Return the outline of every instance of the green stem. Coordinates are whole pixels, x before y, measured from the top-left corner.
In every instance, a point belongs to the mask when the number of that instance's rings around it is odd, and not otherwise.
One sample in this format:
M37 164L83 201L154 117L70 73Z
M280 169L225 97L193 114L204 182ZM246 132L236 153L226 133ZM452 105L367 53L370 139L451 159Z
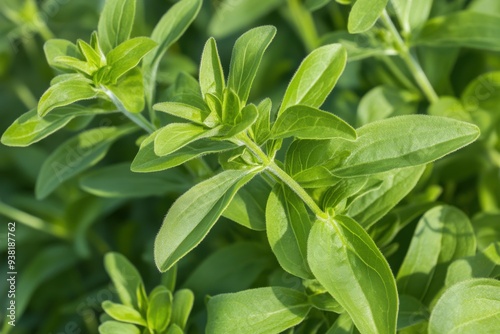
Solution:
M257 156L266 167L266 169L276 176L301 198L308 207L313 211L315 215L321 218L325 218L325 213L321 209L306 191L287 173L283 170L262 151L262 149L246 135L239 136L239 138L244 145L256 156Z
M402 38L399 32L392 21L386 10L385 9L381 17L382 21L388 30L393 36L395 40L398 53L408 67L415 79L420 88L430 103L436 102L439 98L433 87L416 58L411 54L410 50Z
M40 35L44 40L45 42L55 37L53 32L50 30L46 24L46 22L42 20L39 20L39 21L36 25L38 31Z
M104 92L112 101L118 109L120 111L128 118L133 122L143 129L149 133L153 133L156 129L142 114L138 113L132 113L128 111L114 93L109 90L105 87L101 85L101 88Z
M31 215L8 205L0 201L0 214L6 217L11 219L16 222L23 224L37 230L42 231L53 236L64 239L68 239L69 235L67 231L63 227L56 225L51 224L37 217Z

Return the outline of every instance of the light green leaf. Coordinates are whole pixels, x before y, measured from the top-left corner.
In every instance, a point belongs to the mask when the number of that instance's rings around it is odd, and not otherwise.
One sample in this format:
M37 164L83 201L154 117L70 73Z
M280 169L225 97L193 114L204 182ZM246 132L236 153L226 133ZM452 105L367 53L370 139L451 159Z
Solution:
M479 251L475 255L455 260L449 267L447 272L445 285L450 286L459 282L473 278L497 278L500 274L500 242L495 242L483 250Z
M263 17L285 2L284 0L270 0L257 4L252 0L240 0L236 2L229 0L223 0L218 3L218 7L209 24L208 33L218 38L223 38L244 28L249 26L254 22Z
M419 33L412 42L415 45L426 45L438 47L466 47L482 49L494 51L500 51L500 41L498 37L500 34L500 17L492 15L470 11L462 11L443 16L434 18L427 22Z
M184 181L186 176L177 169L172 169L167 172L161 173L156 173L140 174L130 171L130 163L123 163L98 169L85 175L80 181L80 185L82 189L96 196L114 198L135 198L164 195L166 193L181 193L188 189L190 184Z
M136 0L106 0L103 10L102 10L98 24L98 33L100 45L103 50L106 54L111 50L120 44L129 39L132 30L135 17L136 7Z
M419 221L409 248L397 276L398 288L399 292L416 298L428 306L444 285L447 267L453 260L474 255L476 248L476 242L472 226L467 216L459 210L450 206L438 206L428 211Z
M225 79L215 39L211 38L206 43L203 52L200 67L199 78L202 96L204 96L209 93L216 95L220 100L223 96L223 92L225 87Z
M143 69L144 73L148 73L144 83L146 95L146 101L150 107L154 98L153 94L156 83L156 75L161 59L170 46L174 43L181 37L198 14L202 4L203 0L181 0L173 5L162 17L152 32L151 39L158 43L158 47L152 52L145 56L143 60Z
M77 105L73 105L59 108L42 118L38 114L36 109L32 109L15 120L13 124L9 126L2 136L1 140L2 144L9 146L26 147L43 139L65 126L72 120L77 117L110 112L102 109L81 107Z
M92 86L92 82L87 79L79 77L72 77L72 78L56 84L47 89L40 99L38 103L37 111L39 116L42 117L49 113L52 110L58 107L62 107L83 100L95 99L98 95L97 91Z
M343 161L342 166L333 170L334 174L340 177L352 177L378 173L394 169L425 164L436 160L469 144L478 138L479 130L475 125L443 117L432 117L424 115L411 115L395 117L368 124L358 129L358 138L356 142L346 142L347 147L351 146L351 155Z
M107 79L109 82L114 83L124 74L131 70L132 68L136 67L142 58L156 47L157 43L146 37L139 37L130 39L122 43L112 50L107 55L107 65L112 67L107 75Z
M105 64L103 64L103 59L101 59L101 55L90 45L84 41L80 39L77 41L77 45L80 52L85 58L88 63L94 67L98 68Z
M480 333L495 333L498 329L498 325L500 317L500 281L491 279L472 279L457 284L448 289L438 301L434 308L430 318L429 329L429 334L457 334Z
M202 263L192 271L182 287L191 289L195 293L198 302L207 295L215 295L223 293L235 292L248 289L264 271L274 268L275 264L275 260L267 247L260 243L244 241L238 241L227 246L218 249L205 258Z
M307 263L307 241L312 224L309 217L309 214L303 202L294 192L284 185L277 184L269 196L266 208L266 219L267 235L271 248L282 268L286 271L296 276L306 279L310 279L314 278Z
M382 181L368 182L368 178L362 177L360 178L353 178L341 179L327 190L325 192L321 198L321 206L325 209L330 208L334 208L337 213L340 210L344 210L347 205L347 199L358 194L366 187L370 187L373 182L375 187L379 187Z
M49 39L44 45L44 51L48 64L52 67L56 69L62 69L66 70L69 68L63 64L56 62L55 59L62 56L67 56L76 58L80 58L81 56L77 46L69 41L62 39Z
M347 54L345 49L339 44L331 44L316 49L307 56L303 61L289 84L285 94L279 111L278 116L290 107L298 104L318 108L322 105L334 87L345 67L347 59Z
M166 334L185 334L185 332L180 327L175 324L171 324L166 332Z
M110 301L105 301L102 303L102 307L105 312L114 319L123 322L146 326L146 323L139 312L132 307L120 304L114 303Z
M96 72L98 68L93 65L74 57L64 56L59 56L54 59L55 63L60 65L60 67L66 68L70 70L81 72L91 77L95 71Z
M349 217L337 216L326 221L316 221L311 230L308 241L308 261L311 269L316 278L328 291L346 310L361 333L395 333L398 307L398 298L394 278L387 262L373 241L362 227Z
M160 171L168 169L180 165L197 157L209 154L223 152L235 148L236 145L227 141L214 141L207 139L202 139L189 144L166 156L159 157L154 152L154 141L158 133L163 129L159 129L145 139L141 144L139 151L132 163L131 168L132 172L144 173Z
M171 320L171 324L175 324L181 329L185 329L194 301L194 295L192 291L187 289L182 289L177 291L176 291L173 297L172 311Z
M155 240L155 262L160 271L166 271L192 249L198 245L208 233L232 199L235 193L256 174L256 170L229 170L221 173L196 185L180 197L171 207Z
M258 111L257 107L253 104L249 104L244 107L239 113L234 120L234 125L223 125L221 130L221 134L226 138L230 138L250 128L256 121L258 117Z
M143 282L140 274L131 262L124 256L118 253L110 252L105 255L104 260L104 266L113 283L122 304L133 308L139 311L138 292L143 286Z
M268 139L270 134L271 128L271 121L272 103L271 99L267 98L260 102L257 107L258 113L258 118L249 130L251 137L255 140L257 144L261 145L265 143Z
M161 333L166 330L167 327L170 322L172 313L172 303L173 297L171 292L164 286L160 285L154 289L151 293L149 297L149 304L147 312L147 322L148 328L157 332Z
M378 19L382 14L389 0L356 0L353 5L353 6L349 15L348 24L348 31L352 34L361 33L366 31L373 27Z
M107 321L100 325L98 329L100 334L139 334L141 333L139 329L135 326L130 324L126 324L114 321Z
M271 191L271 188L267 182L262 178L254 178L246 185L238 191L229 205L224 212L223 216L234 221L239 224L255 231L264 231L266 227L265 211L267 199Z
M63 143L46 159L39 173L36 184L35 192L38 199L42 199L46 197L56 189L60 184L81 172L91 167L100 161L106 154L113 142L119 138L136 130L136 128L131 126L119 128L115 127L107 127L97 128L85 131Z
M400 25L405 33L409 33L414 30L421 27L427 20L430 14L433 2L433 0L392 0L393 6L399 20Z
M242 104L245 105L248 99L253 81L254 81L264 53L276 34L276 28L271 26L263 26L250 30L238 38L234 46L231 61L228 80L228 87L236 92L239 97Z
M153 105L153 109L155 110L167 113L174 116L196 123L200 125L204 125L203 122L208 115L208 112L205 111L189 104L174 102L164 102Z
M401 89L388 86L378 86L369 91L361 100L357 112L357 125L360 126L391 117L417 113L418 104L418 98L415 94Z
M140 113L144 108L145 103L144 98L144 94L143 77L140 69L136 68L120 78L115 84L106 84L105 89L109 90L112 94L105 90L105 92L115 104L121 103L126 110L132 113Z
M231 294L224 294L216 296L210 299L208 303L208 315L207 334L229 333L252 334L262 334L279 333L302 322L307 315L311 307L307 300L307 296L295 290L279 287L268 287L264 288L254 289Z
M240 99L236 91L228 87L224 92L221 106L221 117L223 124L228 125L233 125L238 123L239 118L241 118L241 110L245 105ZM207 95L214 98L211 98L215 107L210 108L213 112L214 108L217 112L219 108L218 98L214 95Z
M172 123L160 129L154 140L154 153L158 156L165 156L175 152L189 144L201 139L216 136L219 132L219 127L211 130L191 123Z
M425 170L425 165L410 167L399 169L395 169L385 173L377 175L376 178L380 179L383 183L378 188L362 195L354 200L348 209L348 215L353 218L365 228L372 226L383 217L403 199L415 186Z
M311 107L303 105L294 105L284 111L277 120L272 128L271 137L275 139L291 137L292 136L302 139L319 139L342 138L355 140L357 136L355 129L338 117L330 113Z

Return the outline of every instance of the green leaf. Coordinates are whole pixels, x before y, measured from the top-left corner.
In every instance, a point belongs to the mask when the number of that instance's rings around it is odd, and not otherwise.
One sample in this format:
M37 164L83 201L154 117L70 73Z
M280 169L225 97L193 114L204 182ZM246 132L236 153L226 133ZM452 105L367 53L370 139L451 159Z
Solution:
M80 52L85 58L88 63L94 67L97 68L101 67L104 64L100 54L90 45L84 41L80 39L77 41L77 45Z
M255 78L264 53L276 34L276 28L271 26L263 26L250 30L238 38L234 46L231 61L228 80L228 87L236 92L240 99L242 104L245 105L249 96L252 84Z
M115 83L121 76L137 66L141 59L150 52L157 46L157 43L146 37L139 37L131 39L125 41L112 50L107 55L107 65L112 67L107 75L109 82Z
M171 320L171 324L175 324L181 329L185 329L194 301L194 295L192 291L187 289L182 289L177 291L176 291L173 297L172 311Z
M316 221L311 230L308 241L308 262L315 277L346 310L361 333L395 333L398 307L398 298L394 278L387 262L373 241L362 227L349 217L337 216L326 221Z
M155 262L160 271L166 271L192 249L198 245L208 233L228 205L238 190L255 175L256 171L252 170L229 170L221 173L196 185L180 197L171 207L155 240Z
M159 157L154 152L154 141L158 133L163 129L159 129L145 139L141 144L139 151L133 161L131 167L132 172L145 173L165 170L180 165L197 157L209 154L223 152L235 148L236 145L227 141L214 141L207 139L202 139L189 144L166 156Z
M22 115L9 126L2 136L1 140L2 144L9 146L25 147L35 143L45 138L68 124L72 120L80 116L92 115L110 112L102 109L81 107L76 105L58 108L42 118L38 114L35 108Z
M353 62L377 56L386 56L391 52L385 49L382 44L377 44L372 42L370 32L354 35L344 30L339 30L323 35L321 39L321 45L333 44L334 43L339 43L346 49L348 62Z
M136 127L125 127L121 128L113 127L103 127L85 131L63 143L46 159L38 175L35 191L37 199L42 199L46 197L56 189L60 184L74 176L98 163L106 154L113 142L119 138L136 130Z
M103 50L106 54L115 47L129 39L132 30L135 17L136 7L136 0L106 0L105 4L100 16L98 24L98 33L100 45Z
M367 191L374 190L371 188L378 188L382 182L378 180L374 180L373 182L369 182L368 178L362 177L360 178L353 178L341 179L330 187L323 195L321 199L321 205L323 209L334 208L336 212L344 211L348 205L347 200L353 197L358 198L364 193L358 194L368 187Z
M158 156L165 156L175 152L189 144L201 139L216 136L219 132L219 127L211 130L191 123L172 123L160 129L154 140L154 153Z
M110 301L105 301L102 303L102 307L105 312L114 319L123 322L146 326L146 323L139 312L133 308L129 306L114 303Z
M307 300L307 296L295 290L279 287L268 287L264 288L254 289L231 294L224 294L216 296L210 299L208 303L208 313L207 334L227 333L254 334L258 334L279 333L302 322L307 315L311 307Z
M414 30L421 27L427 20L430 14L433 2L432 0L391 0L396 13L399 20L400 25L405 33L409 33Z
M355 140L357 136L355 129L338 117L330 113L311 107L303 105L295 105L285 110L276 121L272 129L271 138L277 139L281 138L285 138L293 136L302 139L319 139L342 138Z
M251 137L255 140L258 145L262 145L268 140L271 130L271 121L272 103L271 99L267 98L262 101L258 104L257 108L258 112L258 118L249 130Z
M315 108L319 108L324 102L334 87L345 67L347 59L347 54L345 49L339 44L331 44L316 49L307 56L303 61L289 84L285 94L279 111L278 116L282 114L288 108L295 105L303 105Z
M56 108L65 106L83 100L95 99L98 95L97 91L92 87L92 83L90 80L78 77L72 77L72 78L56 84L47 89L39 100L37 111L39 116L42 117L49 113L52 110Z
M122 77L114 84L107 84L105 87L105 92L115 104L122 104L126 110L132 113L139 113L143 110L145 105L144 96L143 76L140 70L137 68L132 70Z
M445 284L447 286L452 286L453 284L473 278L497 278L500 274L500 242L490 244L490 246L480 251L475 255L455 260L449 267L447 272Z
M130 171L130 163L122 163L115 165L105 167L89 173L80 179L80 185L82 189L96 196L114 198L135 198L164 195L166 193L183 193L190 185L184 181L186 176L177 169L172 169L165 173L156 173L140 174Z
M271 191L271 188L267 182L262 178L254 178L246 185L238 191L229 205L223 213L223 216L234 221L239 224L255 231L264 231L266 227L265 211L267 199Z
M311 11L315 11L322 8L327 5L332 1L330 0L305 0L305 4L307 8Z
M220 248L209 255L192 271L183 286L192 290L195 294L198 300L208 295L216 295L222 293L235 292L250 288L251 286L264 271L274 267L275 262L267 247L259 243L244 241L238 241L227 246Z
M430 315L426 307L417 299L411 296L405 295L400 295L399 298L400 302L398 315L397 326L398 330L416 325L417 324L427 321Z
M156 75L161 59L170 46L178 40L182 36L189 26L194 20L200 10L203 0L181 0L173 5L162 17L152 32L151 39L158 43L158 47L152 52L145 56L143 60L143 72L148 74L144 83L146 95L146 100L150 106L154 98L153 94L156 83Z
M354 333L355 328L351 318L347 312L343 312L337 319L333 325L329 329L325 334L350 334Z
M242 132L250 128L256 121L258 117L258 111L257 107L253 104L249 104L244 107L239 113L234 120L234 125L223 125L221 132L224 138L230 138L237 135Z
M261 3L257 6L253 0L242 0L235 2L228 0L223 0L218 3L218 7L216 13L213 15L208 27L208 33L216 37L221 38L225 37L249 26L254 22L263 17L284 3L284 0L269 0Z
M372 226L383 217L403 199L415 186L420 179L425 169L425 165L404 168L402 169L397 169L375 176L383 182L377 189L366 193L354 200L348 209L348 215L353 218L365 228Z
M419 221L409 248L397 276L399 292L416 298L428 306L444 285L447 267L453 260L468 256L475 255L476 242L472 226L467 216L459 210L450 206L438 206L428 211Z
M104 266L114 285L121 302L125 305L133 308L139 311L138 292L143 286L143 282L140 274L131 262L124 256L118 253L110 252L105 255L104 260Z
M175 324L171 324L166 332L166 334L185 334L185 333L182 328L181 328Z
M473 218L473 225L475 233L477 240L478 248L482 250L486 249L490 244L500 240L500 231L498 228L498 221L500 221L500 213L490 213L482 212Z
M52 67L56 69L61 69L66 70L69 68L63 64L56 62L55 59L62 56L67 56L77 58L82 57L77 46L69 41L62 39L49 39L44 45L44 51L48 64Z
M208 93L214 94L216 96L220 99L222 99L225 86L225 80L220 58L219 55L216 42L214 38L210 38L206 43L203 52L200 66L199 79L202 96L204 96Z
M126 324L114 321L107 321L100 325L98 329L100 334L139 334L141 333L139 329L135 326L130 324Z
M174 102L164 102L153 105L153 109L159 111L164 112L177 117L196 123L200 125L204 125L203 121L204 121L208 114L205 110L200 109L191 105L182 103Z
M97 67L87 62L74 57L63 56L59 56L54 59L55 64L60 64L60 67L66 68L70 70L75 71L81 72L89 76L93 76L91 75L99 69Z
M267 235L271 248L282 268L286 271L296 276L306 279L310 279L314 278L307 263L307 241L312 224L309 217L309 214L302 200L290 189L286 186L277 183L269 197L266 208L266 219Z
M149 297L149 304L147 312L147 322L148 328L155 331L159 333L165 331L171 319L172 309L172 305L173 297L171 292L165 287L160 285L154 289L151 293Z
M457 284L447 290L438 301L432 312L429 324L429 334L448 334L485 333L495 333L498 329L498 322L500 310L500 281L491 279L472 279Z
M350 146L351 155L343 161L342 166L333 170L334 174L340 177L350 177L374 174L387 171L396 168L400 168L425 164L436 160L473 142L479 135L479 130L475 125L447 118L421 115L410 115L395 117L368 124L358 129L358 138L356 142L346 142L346 147Z
M389 0L356 0L353 6L349 15L348 24L348 31L352 34L361 33L366 31L373 27L378 19L382 14Z
M389 86L378 86L369 91L361 100L357 112L357 125L360 126L391 117L417 113L418 97L413 93L400 89Z
M444 16L433 18L425 24L419 34L411 41L415 45L427 45L437 47L465 47L482 49L494 51L500 51L500 41L498 37L500 34L500 17L471 11L461 11Z

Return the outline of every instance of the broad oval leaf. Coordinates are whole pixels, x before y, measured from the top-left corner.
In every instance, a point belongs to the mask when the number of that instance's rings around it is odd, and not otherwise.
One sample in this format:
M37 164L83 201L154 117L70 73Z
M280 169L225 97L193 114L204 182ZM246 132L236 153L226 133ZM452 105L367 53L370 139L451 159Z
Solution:
M203 240L230 202L236 192L256 174L257 170L228 170L198 184L181 196L171 207L155 240L155 247L154 252L156 265L161 272L166 271Z
M133 264L124 256L118 253L113 252L111 253L107 253L104 258L104 266L114 285L121 302L125 305L134 308L135 310L139 310L139 305L138 292L143 286L143 282L141 276Z
M429 334L458 334L481 333L494 333L498 331L498 327L500 314L500 281L492 279L472 279L457 284L446 290L436 304L431 314L429 325Z
M346 142L346 147L350 148L351 154L343 161L342 166L333 170L333 174L342 177L350 177L374 174L387 171L396 168L400 168L425 164L434 161L471 143L477 139L480 133L476 125L443 117L420 115L409 115L396 117L368 124L358 129L358 139L354 142Z
M98 33L100 45L106 55L111 50L123 42L129 39L133 26L135 17L136 5L136 0L106 0L105 4L100 16L98 24Z
M188 319L194 303L194 295L192 291L188 289L183 289L176 291L173 297L172 310L171 319L171 323L177 326L181 329L185 329Z
M118 106L121 104L126 111L133 113L140 113L144 108L145 104L144 95L143 77L139 68L135 68L122 76L115 84L107 84L105 87L105 94Z
M92 87L92 82L87 79L79 77L71 77L73 78L55 84L46 90L38 102L37 112L40 117L44 116L52 110L58 107L63 107L78 101L93 99L97 97L98 95L97 91Z
M303 202L294 192L284 185L277 184L269 196L266 208L266 225L267 236L272 249L278 261L284 270L296 276L306 279L310 279L314 278L307 263L307 241L312 224L310 220L309 214Z
M139 334L142 332L137 327L131 324L127 324L115 321L107 321L100 325L98 329L100 334Z
M476 248L476 242L472 226L467 216L459 210L450 206L438 206L428 211L419 221L409 248L397 276L398 289L400 293L415 297L428 306L444 285L448 265L454 260L467 256L474 255Z
M322 105L336 84L345 67L347 59L347 54L345 49L339 44L331 44L316 49L309 54L303 61L289 84L283 99L278 115L280 115L288 108L295 105L303 105L318 108Z
M142 317L140 313L132 307L120 304L114 303L110 301L105 301L102 303L102 307L105 312L114 319L122 322L135 324L139 325L146 326L146 321Z
M400 24L402 28L405 33L409 33L414 30L422 26L427 20L430 14L432 8L433 0L392 0L393 6L398 17Z
M172 313L172 305L173 297L171 292L165 287L160 285L154 289L151 293L149 297L149 304L147 312L147 322L148 328L160 333L166 330L167 327L170 322Z
M48 64L52 67L56 69L61 69L66 70L69 68L62 64L55 61L56 58L63 56L67 56L77 58L81 57L80 53L77 46L69 41L62 39L50 39L45 43L43 48Z
M189 144L201 139L216 136L219 132L219 128L211 129L213 130L207 129L201 126L190 123L171 123L160 130L154 139L154 153L158 156L165 156L173 153Z
M119 138L136 130L136 127L127 126L122 128L114 127L105 127L93 129L83 132L60 145L46 160L43 165L38 176L35 189L36 197L40 199L44 198L54 191L59 185L65 181L99 162L106 154L111 145Z
M276 121L272 129L271 138L277 139L294 136L300 139L320 139L342 138L355 140L357 137L356 130L343 120L333 114L311 107L303 105L295 105L285 110Z
M207 334L231 333L248 334L277 334L302 322L307 315L311 307L305 294L288 288L278 287L267 287L265 288L253 289L231 294L223 294L211 298L208 303L208 315Z
M389 0L356 0L353 5L353 6L349 15L348 24L348 29L351 34L361 33L366 31L373 27L383 12Z
M248 99L253 82L255 78L264 53L276 34L276 28L271 26L262 26L250 30L239 37L234 46L232 54L228 80L228 88L232 89L239 97L242 104L244 105Z
M461 11L444 16L434 18L427 22L412 42L416 45L426 45L438 47L466 47L482 49L494 51L500 51L500 41L498 37L500 34L500 17L493 15L471 11Z
M177 117L202 125L204 120L208 116L208 112L205 111L189 104L182 103L176 102L164 102L162 103L158 103L153 106L153 109L159 111L164 112Z
M349 314L359 331L364 334L375 333L395 333L398 307L398 297L394 278L386 260L371 238L359 224L350 218L342 216L337 216L326 221L316 221L311 230L308 241L308 262L313 273L318 280Z
M137 66L143 57L154 49L157 45L157 43L146 37L139 37L130 39L122 43L108 53L106 57L107 59L107 65L112 67L107 75L107 80L114 83L124 74L133 68Z

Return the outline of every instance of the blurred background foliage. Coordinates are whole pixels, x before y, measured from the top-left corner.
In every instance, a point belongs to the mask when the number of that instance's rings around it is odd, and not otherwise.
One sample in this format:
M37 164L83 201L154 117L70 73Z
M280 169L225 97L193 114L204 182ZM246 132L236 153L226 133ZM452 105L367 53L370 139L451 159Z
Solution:
M350 58L346 71L324 108L340 116L355 126L398 114L423 113L461 117L480 125L483 135L476 143L428 167L419 184L383 221L400 220L398 236L390 245L378 240L394 269L399 267L411 238L419 215L438 203L455 205L467 213L478 230L479 244L488 245L491 240L498 240L500 216L500 78L498 72L490 78L484 74L500 70L500 52L468 48L419 46L415 51L439 96L450 96L431 105L420 92L404 64L377 41L388 41L383 31L375 29L365 34L350 36L345 32L349 7L334 1L308 0L205 0L199 16L180 41L171 48L162 63L159 76L159 100L168 95L167 90L181 71L196 76L204 42L211 36L216 37L226 73L234 41L243 31L258 25L269 24L278 27L278 34L265 56L250 99L258 102L264 96L278 97L282 95L295 69L309 52L322 44L341 41L348 49ZM102 301L116 298L103 266L103 255L111 250L122 253L140 270L148 290L163 281L153 262L153 241L165 214L176 197L196 181L196 176L180 168L180 184L155 196L141 196L131 192L109 197L98 197L83 190L79 183L91 170L65 183L46 199L39 201L34 198L34 187L37 175L44 160L58 145L92 122L98 124L99 118L83 118L69 123L65 129L34 145L24 148L0 147L0 226L2 259L6 258L6 222L17 222L17 307L18 321L14 333L97 333ZM49 38L86 39L96 27L104 0L2 0L0 7L0 134L23 113L34 107L54 75L46 62L43 52L43 42ZM293 284L293 279L281 270L270 250L264 232L252 232L224 218L225 222L217 225L202 244L179 263L177 284L194 290L196 300L189 332L202 334L206 318L204 296L268 285L270 281L279 285ZM432 17L467 9L500 17L500 6L498 0L435 0L430 13ZM175 1L140 0L133 36L149 35L157 21ZM138 148L133 138L127 137L115 143L107 157L92 170L118 163L130 163ZM412 204L421 206L410 217L403 214ZM0 295L5 296L7 287L3 278L0 287ZM0 262L0 272L7 272L6 261ZM217 162L208 159L208 163L216 169ZM305 334L310 324L303 324ZM3 304L0 313L5 320Z

